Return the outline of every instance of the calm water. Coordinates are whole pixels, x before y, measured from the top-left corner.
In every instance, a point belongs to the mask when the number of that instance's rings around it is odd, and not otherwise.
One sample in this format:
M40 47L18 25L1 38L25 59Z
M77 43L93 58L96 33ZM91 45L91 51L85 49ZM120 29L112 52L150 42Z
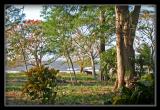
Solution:
M49 66L48 64L49 67L57 69L61 71L70 71L68 70L69 68L67 64L68 63L64 63L63 61L57 61L53 63L52 62ZM21 66L13 68L7 68L6 66L6 70L9 71L26 71L25 66ZM78 65L76 64L74 64L74 69L77 71L81 70L80 69ZM100 69L99 68L99 65L96 65L96 70ZM31 68L31 66L28 66L28 68Z

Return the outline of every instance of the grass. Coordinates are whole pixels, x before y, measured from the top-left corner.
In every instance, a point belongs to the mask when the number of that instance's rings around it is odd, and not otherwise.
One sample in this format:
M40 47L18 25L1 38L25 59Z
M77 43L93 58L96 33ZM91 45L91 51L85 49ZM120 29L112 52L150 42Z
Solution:
M103 105L106 99L107 99L110 97L109 93L110 95L113 85L113 83L101 82L93 79L91 75L82 74L80 73L76 74L78 83L74 85L73 86L70 80L70 74L60 73L56 76L60 79L62 79L66 81L65 83L59 83L57 89L57 93L56 100L55 104L58 105L78 105L76 104L83 105ZM14 74L10 73L6 75L6 98L6 104L11 105L21 105L25 104L29 105L38 104L38 101L32 101L29 99L25 97L21 97L21 91L25 82L27 79L25 73L20 73Z
M100 86L61 86L58 91L57 93L58 97L56 99L56 104L84 104L82 105L87 104L103 104L105 100L104 100L107 95L107 93L109 93L110 92L112 87L111 86L107 87L109 86L102 86L98 85Z

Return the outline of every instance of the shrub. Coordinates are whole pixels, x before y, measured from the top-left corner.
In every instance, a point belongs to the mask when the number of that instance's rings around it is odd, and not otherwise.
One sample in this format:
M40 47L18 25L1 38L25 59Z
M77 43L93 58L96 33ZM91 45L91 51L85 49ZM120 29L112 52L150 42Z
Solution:
M136 84L137 84L137 85L134 91L133 90L133 94L135 94L135 95L131 97L137 97L136 105L137 104L154 104L154 78L152 74L146 74L142 76L140 80L138 80Z
M118 92L112 93L114 94L110 100L110 101L109 103L107 99L106 101L105 104L110 104L111 101L113 105L114 104L154 104L154 78L152 74L145 74L145 75L141 77L141 79L136 82L136 85L134 89L130 89L126 87L124 87L120 88Z
M119 104L129 104L130 103L129 100L132 93L132 91L126 87L122 87L119 89L120 90L116 92L112 98L112 104L116 105Z
M47 67L42 66L38 67L34 67L32 68L26 73L28 77L28 80L25 85L22 93L27 95L27 96L31 98L31 100L36 100L40 101L41 104L53 104L56 96L56 88L57 84L56 75L59 71L54 69L50 69Z

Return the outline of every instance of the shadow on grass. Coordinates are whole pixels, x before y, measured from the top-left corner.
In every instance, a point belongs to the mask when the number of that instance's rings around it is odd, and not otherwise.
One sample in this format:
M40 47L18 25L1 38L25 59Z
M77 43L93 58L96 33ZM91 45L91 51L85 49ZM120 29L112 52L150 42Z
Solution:
M69 95L65 95L60 97L56 97L55 103L50 105L104 105L106 100L111 97L110 96L109 94L95 94L81 95L77 95L71 94ZM18 98L8 97L7 97L6 101L6 105L39 105L41 104L37 101L26 100Z
M80 95L73 95L75 94L66 95L61 97L57 97L56 99L56 103L54 104L67 105L104 105L104 104L109 97L110 99L110 95L109 93L107 94L88 94L82 95L84 94Z

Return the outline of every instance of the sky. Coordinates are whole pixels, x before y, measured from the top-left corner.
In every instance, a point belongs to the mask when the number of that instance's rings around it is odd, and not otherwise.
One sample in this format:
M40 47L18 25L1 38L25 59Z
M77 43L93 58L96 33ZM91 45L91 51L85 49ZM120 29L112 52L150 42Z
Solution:
M40 11L42 10L42 5L15 5L15 7L23 7L24 6L25 19L33 19L37 20L35 19L41 20L44 18L40 17L40 13L41 15Z
M26 19L37 19L41 20L44 18L40 17L40 12L42 9L42 5L33 5L35 6L32 5L28 6L30 5L26 6L28 5L24 6L24 12L26 15Z
M41 18L40 15L41 13L40 12L42 9L42 5L24 5L24 12L26 14L26 18L24 19L36 19L43 20L42 16ZM141 9L142 10L146 9L147 10L153 11L156 10L152 7L149 6L151 5L143 5ZM14 5L17 7L22 7L23 5Z

